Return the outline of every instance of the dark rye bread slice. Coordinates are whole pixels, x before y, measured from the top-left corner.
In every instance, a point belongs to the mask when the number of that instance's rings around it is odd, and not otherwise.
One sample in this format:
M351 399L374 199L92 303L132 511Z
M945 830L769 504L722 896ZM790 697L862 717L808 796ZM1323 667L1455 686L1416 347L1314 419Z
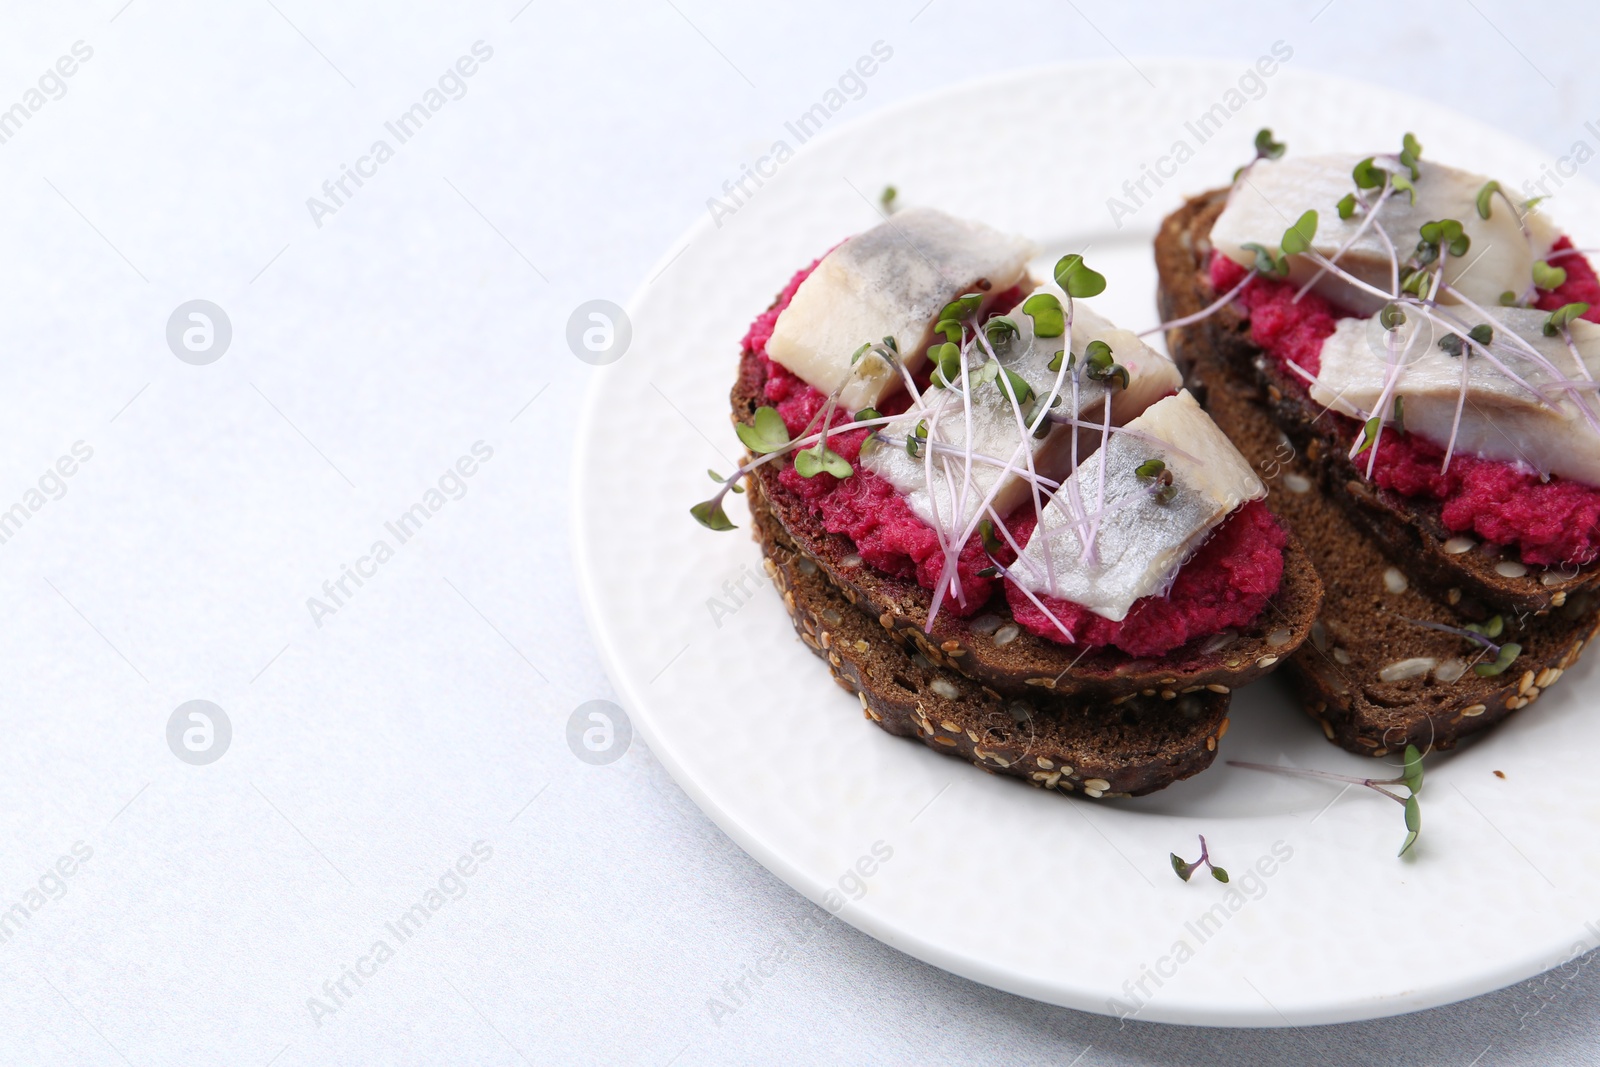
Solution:
M837 684L858 696L864 716L894 735L918 739L935 751L968 761L988 772L1019 778L1036 787L1099 798L1146 794L1209 767L1228 724L1229 696L1203 689L1171 700L1134 695L1111 702L1036 691L1029 699L1007 698L906 649L851 603L845 590L827 580L824 570L798 549L752 485L751 507L755 537L763 548L766 570L782 596L800 639L827 664Z
M1278 594L1251 626L1192 642L1158 659L1139 659L1113 648L1080 651L1033 634L1016 624L1002 594L997 592L982 611L964 620L945 610L937 616L931 633L923 633L932 597L914 579L889 576L863 563L850 537L828 532L816 515L778 480L784 458L758 468L751 478L790 538L866 611L913 651L1009 696L1026 696L1052 690L1060 693L1121 695L1135 693L1168 697L1205 686L1224 693L1265 675L1307 639L1322 598L1321 582L1299 542L1292 535L1286 548L1284 578ZM763 402L764 373L757 355L746 348L731 399L734 422L750 422Z
M1407 619L1463 627L1473 620L1404 576L1357 519L1315 480L1317 462L1283 448L1284 437L1274 420L1268 386L1224 363L1201 328L1191 327L1168 332L1169 347L1189 368L1187 381L1218 424L1245 456L1272 473L1267 505L1299 533L1324 582L1327 596L1312 638L1289 662L1289 673L1303 698L1305 710L1318 721L1328 738L1355 753L1384 757L1408 743L1445 750L1532 702L1572 665L1600 627L1594 592L1579 589L1549 613L1508 616L1502 641L1518 641L1524 651L1503 675L1484 678L1467 669L1453 682L1444 682L1431 670L1419 677L1390 680L1405 660L1431 659L1440 664L1471 659L1474 646L1464 638L1419 627ZM1192 289L1164 294L1164 315L1182 316L1203 308L1202 295Z
M1201 345L1240 378L1261 383L1270 414L1296 448L1311 460L1314 475L1409 576L1460 606L1463 612L1480 619L1496 611L1542 612L1559 607L1578 590L1600 585L1600 562L1566 570L1524 566L1514 552L1473 538L1462 539L1444 526L1437 503L1404 497L1374 485L1348 456L1348 424L1326 415L1307 396L1302 382L1265 355L1251 342L1249 315L1233 305L1182 331L1191 346ZM1156 260L1160 278L1159 301L1164 322L1201 310L1217 298L1207 271L1210 229L1226 204L1228 189L1198 195L1165 220L1156 240ZM1172 350L1181 363L1187 358Z

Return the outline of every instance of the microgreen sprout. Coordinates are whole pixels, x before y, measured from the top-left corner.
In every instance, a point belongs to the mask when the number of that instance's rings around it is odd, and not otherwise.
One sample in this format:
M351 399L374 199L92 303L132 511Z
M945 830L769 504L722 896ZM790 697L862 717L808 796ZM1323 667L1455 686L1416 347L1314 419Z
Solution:
M1361 778L1308 769L1230 760L1228 765L1294 776L1320 778L1366 787L1402 805L1407 833L1397 855L1402 856L1409 851L1419 836L1421 825L1420 807L1418 798L1423 785L1423 753L1413 744L1406 744L1402 773L1398 777L1387 779ZM1404 786L1408 792L1407 797L1390 790L1384 786Z
M1411 133L1407 132L1403 135L1402 148L1399 158L1400 163L1408 168L1412 181L1420 178L1420 171L1419 162L1423 152L1422 147Z
M1285 153L1287 147L1284 143L1275 141L1270 128L1261 128L1254 137L1254 144L1257 159L1263 158L1275 160L1282 157Z
M1542 290L1555 290L1565 283L1567 279L1567 273L1565 269L1553 266L1545 260L1539 260L1534 263L1532 270L1532 276L1535 286Z
M1171 863L1175 872L1183 881L1188 882L1194 873L1202 867L1208 868L1215 881L1225 883L1229 882L1229 875L1225 869L1215 865L1210 859L1207 845L1203 835L1199 835L1201 853L1198 859L1192 862L1185 861L1175 853L1170 854Z
M1065 314L1060 301L1051 293L1035 293L1024 302L1021 310L1033 320L1035 336L1039 338L1051 338L1061 336L1065 333Z
M1073 298L1089 298L1100 294L1106 289L1106 281L1105 277L1087 266L1080 254L1068 254L1058 261L1054 269L1054 277L1058 285Z
M1448 248L1449 254L1458 258L1465 255L1471 244L1470 237L1464 233L1461 223L1453 218L1424 223L1420 228L1420 240L1417 247L1417 261L1423 265L1431 263L1440 257L1444 249Z
M1290 227L1285 232L1279 245L1284 256L1302 254L1310 248L1315 237L1318 225L1318 213L1314 210L1308 210Z
M1020 335L1020 328L1017 322L1009 316L999 315L991 318L985 323L983 329L989 344L993 347L998 347L1013 338Z
M1256 242L1246 242L1241 247L1245 250L1255 253L1256 258L1252 268L1254 272L1268 277L1287 278L1291 270L1287 256L1279 256L1272 250Z
M1550 313L1543 325L1543 333L1547 336L1555 336L1567 327L1570 322L1583 316L1590 308L1589 303L1579 302L1571 302Z
M1477 212L1481 219L1487 220L1491 218L1492 208L1492 199L1494 195L1501 192L1501 187L1497 180L1488 180L1478 193L1475 202Z
M742 442L754 453L763 454L780 450L790 443L790 436L783 420L775 408L761 406L755 413L752 424L738 423L735 427L736 432Z
M885 186L880 194L879 202L885 214L891 214L896 210L895 205L898 195L897 189L894 185L890 184Z
M712 481L721 484L729 481L714 469L708 468L707 473ZM735 481L730 484L731 491L737 494L743 494L745 489Z
M1381 417L1373 416L1366 421L1363 428L1359 446L1352 455L1352 457L1361 455L1375 444L1382 422Z
M947 342L931 347L928 351L928 357L935 367L930 377L930 383L939 388L948 388L953 386L959 381L961 372L960 347L954 342Z
M1035 396L1032 386L1021 376L1006 368L1000 368L999 373L994 377L998 387L1018 404L1026 404ZM991 361L985 367L998 367L997 362Z
M1518 659L1523 647L1517 642L1499 642L1495 641L1504 633L1504 617L1496 614L1485 622L1472 624L1462 627L1399 616L1404 622L1440 632L1453 634L1474 643L1482 648L1479 659L1484 655L1492 656L1493 660L1474 662L1473 667L1474 673L1480 677L1492 677L1501 675Z
M926 441L928 436L928 421L924 419L919 421L911 434L907 435L906 442L906 450L909 455L914 458L919 456L922 443Z
M992 555L1001 552L1002 543L996 534L992 520L984 519L979 522L979 531L982 543L986 551Z
M1356 164L1352 170L1352 177L1357 188L1362 190L1380 188L1386 183L1386 172L1375 166L1375 157L1367 157Z
M812 478L818 473L825 472L842 479L852 476L853 470L849 462L820 441L815 447L802 450L794 455L794 470L804 478Z
M1136 478L1148 487L1154 500L1158 503L1165 504L1175 498L1178 490L1172 473L1167 467L1164 461L1158 458L1152 458L1142 462L1135 467Z
M1353 217L1358 202L1354 193L1348 193L1335 204L1340 220L1347 220Z

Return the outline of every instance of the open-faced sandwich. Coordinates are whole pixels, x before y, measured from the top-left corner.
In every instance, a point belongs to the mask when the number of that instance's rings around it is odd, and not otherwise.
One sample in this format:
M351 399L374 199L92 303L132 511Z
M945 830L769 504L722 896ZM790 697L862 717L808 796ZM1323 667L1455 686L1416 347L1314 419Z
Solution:
M1289 657L1309 636L1320 607L1321 585L1298 539L1265 508L1262 478L1183 388L1174 364L1085 304L1106 282L1074 254L1062 258L1044 282L1028 276L1032 243L931 209L915 207L845 241L796 275L747 332L731 401L735 426L753 458L693 513L712 529L730 528L721 500L744 479L757 536L800 635L882 727L1032 784L1099 797L1149 792L1206 767L1225 728L1229 693Z
M1207 409L1240 450L1274 481L1270 506L1304 541L1329 592L1324 611L1291 670L1328 737L1354 752L1383 756L1407 744L1445 749L1533 701L1573 664L1597 627L1595 590L1600 581L1600 324L1600 283L1585 256L1544 215L1491 179L1428 161L1410 133L1396 154L1292 157L1263 130L1256 155L1230 186L1195 197L1163 223L1155 248L1169 349Z

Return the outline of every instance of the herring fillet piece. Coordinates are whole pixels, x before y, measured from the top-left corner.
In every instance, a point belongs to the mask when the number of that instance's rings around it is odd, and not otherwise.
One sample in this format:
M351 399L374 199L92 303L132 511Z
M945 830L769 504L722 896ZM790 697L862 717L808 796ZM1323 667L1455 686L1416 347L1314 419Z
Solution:
M1600 441L1569 394L1553 383L1558 380L1503 337L1508 329L1541 353L1569 381L1585 387L1589 376L1600 378L1600 325L1577 319L1568 326L1584 365L1581 369L1562 337L1545 337L1542 328L1548 312L1519 308L1493 308L1491 353L1511 370L1549 397L1550 405L1543 404L1480 355L1466 356L1467 390L1455 452L1514 464L1541 474L1552 474L1590 485L1600 485ZM1320 375L1309 391L1314 402L1354 418L1366 420L1376 406L1388 372L1382 326L1374 319L1342 319L1323 345ZM1437 346L1446 331L1422 326L1416 343L1400 362L1396 393L1404 399L1404 428L1443 448L1448 444L1460 393L1463 357L1452 357ZM1479 321L1459 308L1445 308L1440 314L1461 319L1461 336ZM1588 388L1581 395L1600 408L1600 396Z
M890 482L905 498L912 511L928 525L960 532L972 523L989 491L1000 483L991 505L1001 517L1032 499L1024 455L1017 450L1022 440L1013 403L996 382L974 386L971 452L1011 463L1017 474L989 463L973 462L969 480L963 455L934 456L934 489L927 487L925 458L910 456L903 447L882 446L869 454L863 464ZM1112 392L1112 423L1120 426L1181 386L1181 377L1174 364L1128 331L1116 327L1081 300L1073 301L1072 353L1079 358L1078 418L1099 424L1103 417L1106 386L1081 375L1083 350L1093 339L1110 345L1114 359L1129 371L1129 387ZM1025 379L1041 402L1055 384L1059 374L1047 366L1069 338L1037 338L1031 317L1021 312L1022 301L1009 314L1020 331L994 350L1000 364ZM967 438L962 396L958 390L929 388L924 394L925 408L913 408L883 431L896 438L908 436L924 418L930 426L929 440L965 450ZM1036 474L1057 482L1071 469L1072 427L1053 425L1044 440L1029 438ZM1063 373L1058 413L1072 413L1072 372ZM1100 432L1088 427L1080 438L1080 459L1099 445ZM1050 293L1066 307L1067 295L1053 282L1046 282L1029 293ZM975 372L983 353L977 345L969 354L969 372ZM1035 414L1035 401L1021 406L1027 425Z
M1111 621L1121 621L1139 598L1164 593L1182 564L1222 520L1244 502L1265 496L1265 488L1255 471L1186 390L1155 403L1127 426L1158 439L1170 448L1124 434L1113 434L1108 445L1080 465L1073 475L1091 518L1095 515L1101 464L1106 465L1104 506L1095 540L1096 558L1092 565L1084 561L1084 539L1063 492L1055 495L1011 572L1018 584L1034 593L1076 603ZM1163 460L1174 476L1175 496L1166 503L1158 502L1134 470L1153 457ZM1053 568L1045 568L1046 552L1053 556Z
M1416 249L1422 223L1450 218L1459 221L1472 244L1464 258L1449 257L1444 279L1480 306L1493 308L1504 291L1522 294L1530 282L1533 262L1548 255L1558 235L1553 224L1540 213L1527 216L1533 246L1520 230L1511 207L1498 196L1492 200L1491 219L1483 220L1476 211L1476 196L1488 178L1422 159L1415 206L1401 190L1390 195L1376 219L1392 242L1402 266ZM1318 229L1312 248L1329 257L1362 225L1361 214L1341 221L1336 206L1341 197L1356 190L1350 172L1365 156L1340 154L1259 160L1231 191L1226 207L1213 226L1209 239L1222 254L1248 269L1256 255L1242 246L1253 242L1276 250L1286 229L1307 210L1318 211ZM1386 292L1391 286L1391 260L1381 237L1370 228L1338 261L1339 267ZM1329 274L1315 286L1320 294L1363 315L1376 312L1384 302ZM1314 275L1318 267L1303 256L1291 257L1291 281L1298 286ZM1453 301L1442 293L1441 302Z
M922 364L939 310L958 296L975 290L984 293L983 307L1025 278L1027 262L1038 250L1030 241L926 207L912 207L847 240L827 254L801 285L775 323L767 348L768 356L826 395L846 383L839 401L847 412L874 405L904 385L898 371L871 353L852 369L850 358L862 344L894 337L905 366L913 372Z

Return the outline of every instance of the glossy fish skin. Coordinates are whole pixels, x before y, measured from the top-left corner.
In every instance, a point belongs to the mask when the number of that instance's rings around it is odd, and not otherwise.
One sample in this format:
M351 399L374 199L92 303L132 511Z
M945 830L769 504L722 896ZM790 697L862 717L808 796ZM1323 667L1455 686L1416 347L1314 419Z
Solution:
M1480 307L1494 307L1505 290L1521 295L1530 283L1533 261L1547 256L1559 234L1545 216L1533 212L1527 218L1532 240L1524 237L1510 206L1498 195L1491 200L1491 219L1483 220L1476 211L1476 197L1489 178L1425 160L1421 161L1415 206L1404 191L1392 193L1380 211L1375 226L1383 226L1402 265L1415 252L1422 223L1447 219L1457 219L1472 242L1464 257L1447 259L1444 278ZM1260 160L1237 182L1211 232L1211 241L1222 254L1247 268L1255 262L1255 253L1242 247L1249 242L1277 250L1285 230L1307 210L1318 211L1318 228L1312 248L1329 257L1361 226L1361 214L1341 221L1336 204L1355 189L1351 171L1364 156L1339 154ZM1371 228L1337 261L1341 268L1386 292L1391 286L1391 258L1382 238ZM1378 311L1384 301L1325 274L1315 290L1338 304L1364 315ZM1300 285L1316 273L1318 267L1304 256L1291 257L1291 280Z
M1157 402L1126 426L1160 442L1114 433L1107 447L1082 463L1072 477L1087 522L1099 514L1092 561L1085 561L1085 535L1074 513L1070 486L1057 493L1011 572L1018 584L1035 593L1077 603L1110 620L1121 621L1137 599L1166 591L1181 565L1226 516L1246 501L1265 496L1265 488L1255 471L1186 390ZM1150 459L1161 459L1173 476L1174 495L1164 502L1157 498L1152 480L1138 477L1136 469ZM1102 507L1099 483L1102 462L1106 470Z
M1025 279L1027 263L1038 251L1031 241L925 207L910 207L835 247L800 285L787 308L778 317L766 350L770 357L827 395L845 383L839 404L849 411L875 405L904 386L899 372L872 353L852 368L851 357L862 344L894 336L904 365L914 373L923 362L939 310L967 292L982 292L985 309L995 298Z

